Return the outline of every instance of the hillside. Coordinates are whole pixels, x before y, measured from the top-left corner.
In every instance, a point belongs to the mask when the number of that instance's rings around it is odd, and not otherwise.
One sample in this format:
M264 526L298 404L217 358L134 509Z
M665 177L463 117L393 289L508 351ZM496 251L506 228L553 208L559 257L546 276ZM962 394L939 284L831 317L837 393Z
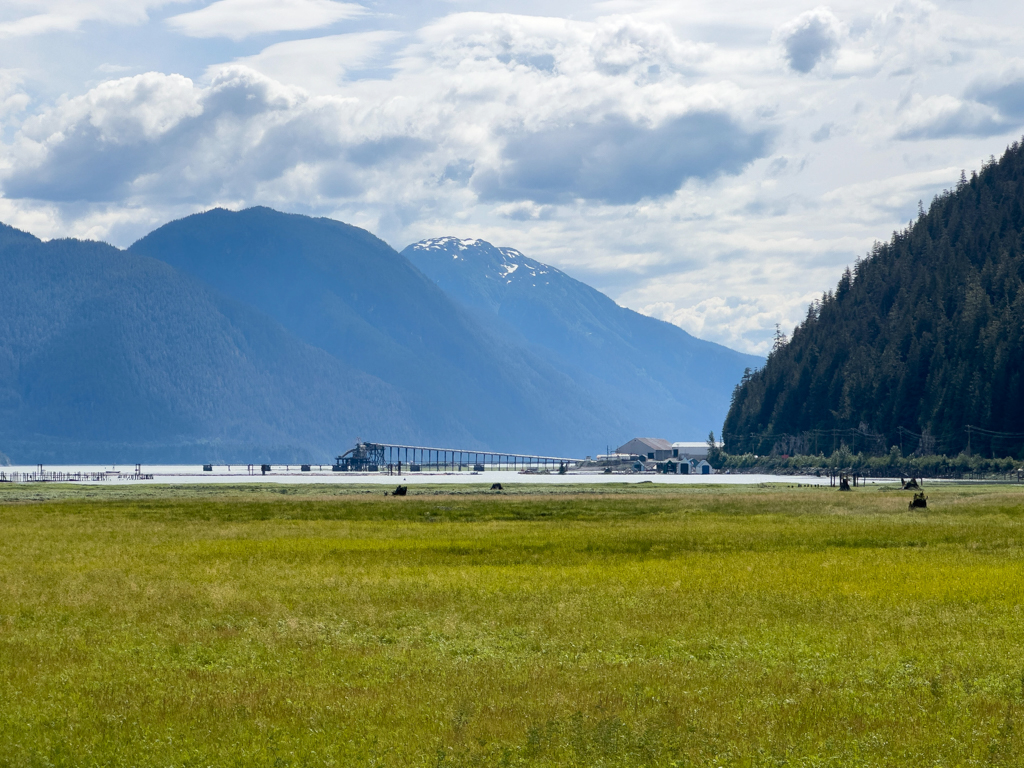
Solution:
M156 260L128 254L104 243L62 240L44 243L24 232L0 224L0 261L5 279L0 282L0 446L16 463L120 462L194 462L325 461L358 434L379 434L390 439L422 439L408 406L392 387L300 341L266 316L214 292L196 280Z
M606 407L595 394L566 374L558 364L483 326L391 247L366 231L335 221L282 213L261 207L237 212L216 209L167 224L133 244L128 253L154 257L195 276L224 294L266 313L304 341L391 385L412 410L411 418L428 443L459 447L572 455L592 453L609 439L630 432L629 411ZM377 430L362 432L364 438L385 440L387 435ZM339 442L346 445L355 435L339 435Z
M123 251L102 243L70 240L45 242L10 227L0 227L0 264L7 277L0 290L0 447L17 463L118 462L325 463L359 437L386 442L581 456L640 433L699 438L724 414L726 393L752 359L691 337L673 326L627 311L587 286L508 249L495 253L522 266L519 279L485 282L506 267L485 258L473 261L480 288L449 280L444 291L407 259L368 232L339 222L255 208L235 213L218 209L167 224ZM438 271L414 252L424 269Z
M874 249L841 277L836 289L809 308L807 318L794 331L791 340L771 353L763 369L746 378L736 389L724 429L728 452L768 452L780 439L794 450L812 450L817 439L831 447L830 430L850 430L847 441L874 432L881 437L861 440L883 448L902 445L904 453L919 450L952 454L968 449L988 455L1021 455L1024 450L1024 404L1021 397L1024 365L1024 146L1014 143L998 162L993 161L936 199L917 221Z
M598 394L605 404L626 413L633 423L628 436L651 433L678 439L703 439L711 429L718 431L729 406L729 394L745 368L762 364L763 360L691 336L678 327L619 306L607 296L555 268L529 258L513 248L498 248L485 241L444 237L413 243L401 253L450 295L489 321L499 334L519 338L560 366L583 387Z

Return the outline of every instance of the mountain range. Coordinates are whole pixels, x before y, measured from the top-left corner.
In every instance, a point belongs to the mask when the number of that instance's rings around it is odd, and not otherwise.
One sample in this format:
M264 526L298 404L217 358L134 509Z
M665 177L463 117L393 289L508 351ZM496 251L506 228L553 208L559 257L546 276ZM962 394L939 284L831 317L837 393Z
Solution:
M327 462L359 437L378 441L564 455L593 453L636 434L667 432L693 439L722 423L730 387L757 358L695 339L676 327L623 309L601 294L552 268L479 241L466 249L457 275L429 255L453 238L419 243L400 254L367 231L338 222L255 208L234 212L217 209L169 223L124 250L99 242L68 240L45 241L0 225L0 261L8 277L0 289L0 447L17 463L116 462ZM546 279L543 285L516 278L495 283L495 255Z

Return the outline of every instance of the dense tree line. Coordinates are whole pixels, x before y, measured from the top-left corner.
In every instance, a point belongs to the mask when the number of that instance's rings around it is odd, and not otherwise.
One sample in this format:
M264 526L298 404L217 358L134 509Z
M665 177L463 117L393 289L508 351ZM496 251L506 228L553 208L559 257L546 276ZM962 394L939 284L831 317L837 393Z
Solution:
M927 212L920 209L918 219L844 272L836 288L812 304L789 340L779 339L762 369L747 372L735 390L723 431L729 453L778 453L779 440L846 430L876 435L881 452L902 444L903 452L958 454L965 451L1000 456L1024 454L1024 403L1020 397L1024 355L1024 144L1014 143L998 161L993 158L981 169L934 199Z
M1021 462L1011 457L986 457L976 454L969 456L963 453L950 457L937 455L903 456L898 447L893 446L887 454L871 455L860 452L854 453L844 446L829 454L785 456L781 455L729 454L721 453L714 465L718 469L731 472L747 473L825 475L832 473L849 472L874 477L910 477L955 478L967 476L991 477L1008 476L1015 479Z

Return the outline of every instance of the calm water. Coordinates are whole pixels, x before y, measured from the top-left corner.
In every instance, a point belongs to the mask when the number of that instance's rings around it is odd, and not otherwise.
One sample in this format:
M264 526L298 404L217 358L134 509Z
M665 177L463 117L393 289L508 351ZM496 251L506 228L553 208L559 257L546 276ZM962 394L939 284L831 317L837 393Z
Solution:
M389 475L385 473L344 473L331 471L330 465L312 465L312 472L300 472L300 465L275 465L272 472L262 475L257 464L250 475L247 465L215 466L213 472L204 472L201 465L142 465L141 473L154 475L152 480L134 480L127 477L135 472L135 465L43 465L44 472L106 474L107 480L86 482L103 484L271 483L292 484L319 483L348 484L457 484L506 483L557 484L650 483L670 485L787 483L809 485L829 485L828 477L746 474L684 475L569 473L565 475L523 474L511 471L459 472L440 473L428 472ZM0 468L0 472L34 473L38 471L38 465ZM878 483L895 481L878 479Z

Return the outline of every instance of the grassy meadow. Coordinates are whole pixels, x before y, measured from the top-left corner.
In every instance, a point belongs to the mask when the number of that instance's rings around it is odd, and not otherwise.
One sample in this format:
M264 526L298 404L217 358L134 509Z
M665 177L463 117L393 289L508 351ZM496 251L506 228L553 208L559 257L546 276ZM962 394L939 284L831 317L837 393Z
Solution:
M519 487L500 495L478 489L412 487L406 498L384 497L380 490L315 487L80 488L24 485L0 487L0 766L849 766L1024 766L1024 490L1009 486L927 487L929 509L907 512L910 493L868 487L848 494L811 487Z

